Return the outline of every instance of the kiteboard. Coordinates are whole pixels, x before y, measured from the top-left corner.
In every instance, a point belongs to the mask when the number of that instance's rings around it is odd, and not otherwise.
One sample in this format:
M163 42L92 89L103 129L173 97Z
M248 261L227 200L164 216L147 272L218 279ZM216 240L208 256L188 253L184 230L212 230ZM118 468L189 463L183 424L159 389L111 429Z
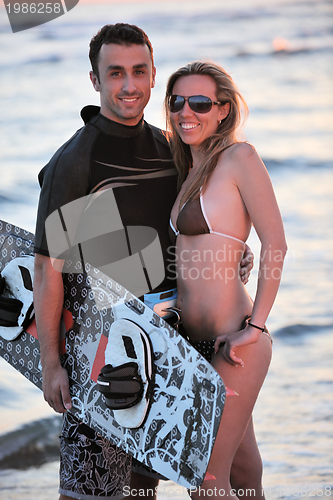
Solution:
M93 266L86 264L82 273L64 272L63 277L65 291L63 325L60 337L59 352L62 364L68 371L72 401L72 412L78 419L153 470L187 488L199 486L204 479L225 403L226 389L222 380L216 371L188 342L161 317L121 285ZM105 396L101 393L98 379L106 363L107 349L113 356L115 352L113 338L114 332L118 333L130 323L138 330L145 332L153 351L152 387L149 406L144 421L134 428L121 425L122 420L116 413L128 410L112 410L107 406ZM31 309L25 304L25 316L21 327L0 327L0 355L38 388L42 389L42 376L39 345L35 324L31 319ZM0 273L6 275L6 266L18 259L33 258L33 234L9 223L0 220ZM31 282L21 262L22 287L32 292ZM66 262L65 266L73 267L73 262Z

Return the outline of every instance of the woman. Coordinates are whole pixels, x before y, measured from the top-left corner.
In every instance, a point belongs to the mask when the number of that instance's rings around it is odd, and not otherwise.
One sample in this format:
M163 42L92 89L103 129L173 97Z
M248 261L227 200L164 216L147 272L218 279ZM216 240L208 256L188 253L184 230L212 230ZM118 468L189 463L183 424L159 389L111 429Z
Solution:
M252 489L251 498L262 498L263 494L261 485L262 465L253 430L252 411L269 366L271 357L271 338L264 326L278 291L286 248L283 224L267 170L253 147L246 143L237 141L236 133L241 123L241 104L247 113L246 105L231 77L217 64L196 62L179 69L169 78L165 101L167 121L174 158L180 175L180 190L172 210L170 224L176 239L178 306L181 310L182 322L190 341L209 359L228 387L237 392L238 397L228 397L208 470L213 479L205 480L200 491L193 493L192 498L208 495L213 498L229 495L235 497L237 491L244 496L241 490ZM260 269L255 301L251 300L238 276L239 265L252 223L261 241Z

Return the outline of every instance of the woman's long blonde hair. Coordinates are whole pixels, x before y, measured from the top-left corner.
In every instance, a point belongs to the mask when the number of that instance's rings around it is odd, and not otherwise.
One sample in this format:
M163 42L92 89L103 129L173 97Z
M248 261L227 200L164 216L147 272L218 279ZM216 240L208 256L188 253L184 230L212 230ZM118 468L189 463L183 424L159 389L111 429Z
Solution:
M192 158L190 147L181 140L171 120L169 105L169 100L172 94L175 83L181 77L193 75L206 75L211 77L214 81L216 85L216 99L224 103L228 102L230 106L230 110L227 117L219 124L215 134L206 139L202 145L202 150L204 154L204 158L201 167L179 202L181 207L185 202L198 197L200 193L200 189L205 186L209 176L216 166L220 155L224 150L237 141L236 136L236 132L242 121L242 107L244 114L244 120L248 113L248 108L245 101L231 77L222 67L214 63L197 61L180 68L170 76L167 85L166 94L164 103L165 107L167 126L171 148L176 166L179 174L178 185L181 186L187 176L188 172L192 165Z

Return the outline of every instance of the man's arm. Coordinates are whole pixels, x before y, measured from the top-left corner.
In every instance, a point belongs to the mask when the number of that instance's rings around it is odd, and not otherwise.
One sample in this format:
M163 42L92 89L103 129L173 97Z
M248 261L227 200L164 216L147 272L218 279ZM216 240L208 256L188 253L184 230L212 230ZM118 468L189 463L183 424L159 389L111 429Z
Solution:
M244 253L243 258L240 264L240 277L244 285L245 284L249 281L250 274L253 267L254 256L249 246L245 245Z
M63 306L64 292L63 287L62 274L54 269L50 258L39 254L35 254L34 289L34 303L36 322L41 354L41 361L43 373L43 388L44 398L53 409L58 413L62 413L71 408L71 400L69 392L69 384L67 372L60 364L59 349L59 330Z

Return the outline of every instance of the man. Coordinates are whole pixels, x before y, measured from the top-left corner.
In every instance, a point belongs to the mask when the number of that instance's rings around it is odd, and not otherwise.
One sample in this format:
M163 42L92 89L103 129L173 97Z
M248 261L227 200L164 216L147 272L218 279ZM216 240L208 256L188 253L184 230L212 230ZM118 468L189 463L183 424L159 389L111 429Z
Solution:
M162 132L143 121L143 111L148 102L155 83L156 70L153 61L153 51L147 35L137 27L124 24L117 24L104 27L91 41L89 54L92 66L90 77L95 90L100 93L101 109L91 106L84 108L81 113L86 125L60 148L38 176L42 188L38 211L35 242L35 263L34 298L37 327L40 340L44 398L55 411L64 414L64 423L61 437L60 500L75 498L89 499L102 496L117 500L123 497L123 490L130 480L131 458L66 412L71 406L67 372L61 367L58 353L59 329L64 294L62 276L53 266L46 240L45 221L49 215L67 203L109 187L113 190L123 226L150 226L158 232L166 269L166 277L154 292L176 286L168 269L168 248L170 243L167 231L170 211L176 196L176 185L177 177L168 144ZM132 479L134 488L153 488L159 483L155 477L142 476L134 473ZM248 264L242 271L242 279L246 282L253 255L249 252L243 264Z

